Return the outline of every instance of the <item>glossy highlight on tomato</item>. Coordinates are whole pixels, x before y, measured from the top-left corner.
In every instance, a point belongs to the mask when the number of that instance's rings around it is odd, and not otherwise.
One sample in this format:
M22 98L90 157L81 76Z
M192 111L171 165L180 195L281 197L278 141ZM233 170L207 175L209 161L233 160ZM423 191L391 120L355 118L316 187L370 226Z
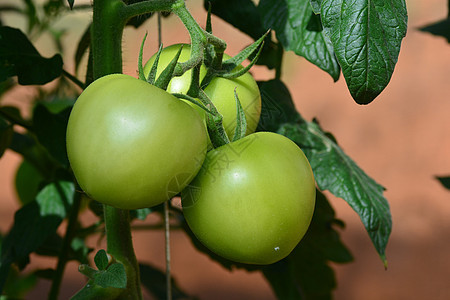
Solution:
M181 191L198 172L206 155L207 135L202 119L196 110L165 91L146 82L124 74L115 74L105 76L95 81L85 89L76 102L70 116L67 129L67 151L69 160L77 181L86 194L99 202L123 209L133 209L149 207L162 203Z
M234 90L236 89L239 99L244 110L247 122L247 135L254 132L258 124L261 112L261 96L256 82L250 73L245 74L233 79L217 77L212 80L204 89L204 90L223 117L223 123L226 131L229 137L233 137L236 126L236 104ZM189 44L175 44L163 49L160 55L156 76L159 76L164 69L175 56L180 48L183 47L178 61L185 62L190 58L191 48ZM181 76L173 78L169 84L167 90L170 93L181 93L186 94L189 88L191 81L191 69ZM144 73L147 77L156 58L156 53L147 62L144 67ZM206 74L206 68L203 64L200 73L200 82ZM229 59L230 55L224 54L223 59ZM243 69L243 66L238 66L235 70Z
M309 162L299 147L289 139L276 133L258 132L210 151L207 155L203 167L195 178L182 193L182 203L184 216L191 230L202 243L213 252L232 261L251 264L271 264L284 258L292 251L306 233L312 218L315 202L315 181Z

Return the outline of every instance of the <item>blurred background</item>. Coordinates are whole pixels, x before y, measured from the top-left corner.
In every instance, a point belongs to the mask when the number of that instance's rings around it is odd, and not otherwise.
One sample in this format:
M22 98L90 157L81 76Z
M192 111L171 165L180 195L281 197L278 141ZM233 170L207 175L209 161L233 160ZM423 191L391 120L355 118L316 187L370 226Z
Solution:
M407 1L409 17L408 32L403 42L398 62L390 83L383 93L369 106L359 106L353 101L342 78L336 83L325 73L305 60L290 53L285 55L282 79L290 90L300 113L308 120L317 117L323 128L333 133L341 146L366 172L387 189L385 195L390 202L394 228L387 248L388 267L386 271L359 219L344 201L327 194L339 218L346 222L346 228L340 231L343 240L355 257L354 263L334 266L338 284L334 299L450 299L450 192L444 189L434 177L450 175L450 46L445 39L418 31L419 27L444 19L447 15L447 0L429 0L425 1ZM173 229L171 236L173 274L178 283L185 291L202 299L276 299L262 275L239 270L227 271L204 255L197 252L183 233ZM3 234L11 227L15 211L19 208L14 189L14 176L21 157L8 150L0 161L0 230ZM126 29L124 33L124 74L136 75L139 46L146 30L149 34L144 52L144 61L157 51L156 21L154 17L138 30ZM137 258L164 269L164 237L161 231L135 231L133 234ZM90 16L83 13L67 14L56 26L69 29L63 39L69 63L72 59L78 40L88 24ZM217 18L213 18L213 32L229 43L227 53L233 55L251 42L249 38ZM179 42L189 42L189 38L180 21L173 16L163 20L163 42L165 46ZM84 279L77 271L77 263L68 263L60 299L67 299L84 285ZM35 92L32 87L20 87L7 94L2 104L20 103L25 112ZM206 16L201 0L189 0L186 4L200 24L205 24ZM42 36L36 42L37 49L45 56L52 56L54 52L48 37ZM38 284L38 288L29 295L28 299L40 299L47 295L50 284L43 280ZM32 264L26 268L30 270L39 265L56 266L56 260L32 256ZM274 73L257 66L252 72L258 81L273 78ZM90 246L100 249L105 243L98 236L90 241ZM3 19L7 25L23 28L21 20ZM87 211L82 218L86 225L95 219ZM159 221L151 218L140 224L152 224ZM71 64L64 68L73 71Z

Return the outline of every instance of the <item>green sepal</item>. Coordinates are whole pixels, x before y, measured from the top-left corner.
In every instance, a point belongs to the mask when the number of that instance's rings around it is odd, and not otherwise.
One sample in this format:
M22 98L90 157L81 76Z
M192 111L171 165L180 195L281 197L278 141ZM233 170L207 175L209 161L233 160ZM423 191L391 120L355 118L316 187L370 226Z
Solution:
M159 60L163 47L162 43L161 43L157 53L156 54L155 60L151 68L147 78L147 82L153 85L155 85L157 69L158 67Z
M246 133L247 127L247 123L245 113L237 94L236 88L235 87L234 93L236 104L236 126L234 134L232 141L235 141L240 139L244 137Z
M223 126L223 117L217 110L214 105L204 91L200 89L199 92L199 100L207 107L211 109L211 114L206 114L206 119L207 127L211 142L214 148L216 148L229 143L230 141Z
M141 43L138 59L138 76L140 80L146 81L146 79L144 73L143 62L142 64L143 58L143 50L146 39L148 34L146 32L143 39Z
M229 72L219 75L219 76L224 78L233 79L241 76L248 72L256 63L258 60L261 54L263 47L264 42L259 48L257 53L253 59L251 60L250 64L245 67L234 72Z
M177 62L181 54L183 47L180 47L180 48L175 56L168 65L161 73L157 80L156 79L155 85L160 88L166 90L169 83L173 76L175 68L177 64Z
M206 22L205 31L212 34L212 28L211 15L212 7L211 2L208 2L207 18Z
M188 95L184 94L177 93L173 93L172 95L178 98L189 101L189 102L194 104L195 105L196 105L202 109L209 114L213 115L215 114L204 105L198 101L194 98Z

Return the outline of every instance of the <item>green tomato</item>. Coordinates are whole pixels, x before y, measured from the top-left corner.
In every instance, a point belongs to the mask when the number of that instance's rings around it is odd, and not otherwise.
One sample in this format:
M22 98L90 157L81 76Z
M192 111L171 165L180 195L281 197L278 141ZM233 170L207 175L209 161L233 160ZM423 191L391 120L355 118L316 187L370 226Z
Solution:
M91 84L80 96L74 106L69 119L67 130L67 153L73 171L80 186L90 197L102 203L123 209L133 209L149 207L162 203L181 191L196 175L204 161L207 144L207 134L202 120L199 114L184 102L162 90L141 80L122 74L115 74L102 77Z
M203 167L195 178L182 193L182 203L184 216L193 233L209 249L219 255L233 261L251 264L270 264L285 258L300 241L308 229L313 214L315 202L315 181L309 162L300 148L288 138L278 134L266 132L258 132L210 151L207 155Z
M223 117L223 122L225 130L230 138L234 136L234 131L236 127L236 103L234 93L235 88L242 106L244 110L247 122L247 135L254 132L258 124L261 112L261 96L256 82L250 73L246 73L243 75L234 79L219 78L219 77L213 79L204 90ZM156 74L159 76L164 69L175 56L182 45L183 47L178 62L186 62L190 57L191 47L187 44L175 44L163 49L161 53ZM173 78L168 86L167 91L171 93L181 93L186 94L189 88L191 81L191 69L181 76ZM144 73L147 77L156 58L155 53L144 66ZM200 72L200 82L206 74L206 69L203 65ZM225 54L223 60L229 59L231 57ZM243 69L241 65L235 69Z

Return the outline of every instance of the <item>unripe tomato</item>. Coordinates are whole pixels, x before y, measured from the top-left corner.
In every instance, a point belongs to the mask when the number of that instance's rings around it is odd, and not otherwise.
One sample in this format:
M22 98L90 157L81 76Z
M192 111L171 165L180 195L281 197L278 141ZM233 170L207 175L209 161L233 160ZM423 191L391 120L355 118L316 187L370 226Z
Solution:
M315 202L315 182L309 162L299 147L289 139L281 135L267 132L258 132L210 151L207 156L200 172L182 193L182 203L184 216L189 226L198 239L207 247L215 253L233 261L252 264L269 264L280 260L287 256L300 241L308 229L313 213Z
M223 117L223 123L226 131L229 137L233 137L236 126L236 103L234 93L235 87L242 106L244 110L247 121L247 135L255 131L261 114L261 98L258 86L251 74L247 72L243 75L234 79L230 79L215 77L204 90ZM175 44L163 49L160 55L157 72L157 77L175 56L182 45L183 47L178 62L186 62L190 57L191 46L187 44ZM191 69L181 76L173 78L169 84L167 91L171 93L182 93L186 94L189 88L191 80ZM144 73L147 77L156 58L155 53L144 66ZM206 68L202 66L200 74L200 82L206 74ZM223 60L229 59L231 57L225 54ZM235 69L243 69L241 65Z
M121 74L113 74L101 78L92 83L80 96L74 106L69 119L67 130L67 152L72 169L81 188L92 198L102 203L123 209L134 209L153 206L162 203L182 190L198 172L204 160L207 143L207 136L201 116L191 107L165 91L136 78Z

